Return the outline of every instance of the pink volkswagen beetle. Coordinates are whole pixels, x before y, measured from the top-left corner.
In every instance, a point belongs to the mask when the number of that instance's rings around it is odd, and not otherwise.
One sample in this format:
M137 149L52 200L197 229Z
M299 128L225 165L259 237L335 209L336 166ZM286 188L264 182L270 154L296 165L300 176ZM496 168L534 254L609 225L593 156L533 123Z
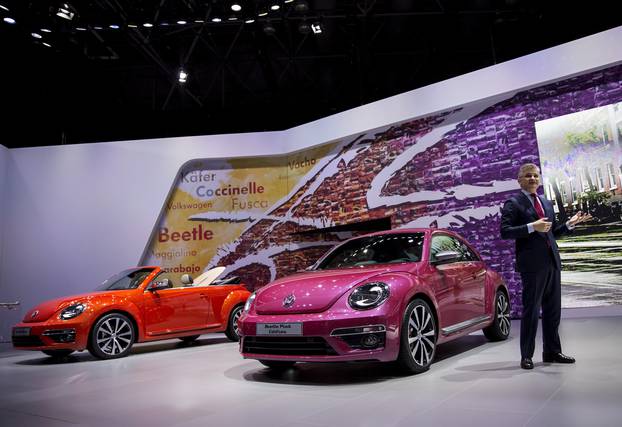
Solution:
M401 229L367 235L348 240L331 250L306 272L277 280L260 289L249 298L239 322L240 350L243 358L254 359L273 369L289 368L298 362L319 362L373 360L386 362L395 361L408 373L418 373L427 370L432 362L438 345L481 329L491 341L506 340L510 331L510 308L508 291L499 274L489 269L470 245L456 233L438 229Z

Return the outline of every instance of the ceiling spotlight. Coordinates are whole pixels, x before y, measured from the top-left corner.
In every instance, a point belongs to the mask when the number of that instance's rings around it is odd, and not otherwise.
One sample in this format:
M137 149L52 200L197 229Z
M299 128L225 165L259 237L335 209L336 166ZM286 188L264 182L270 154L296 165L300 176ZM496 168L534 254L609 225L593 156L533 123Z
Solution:
M74 7L68 3L62 3L59 7L56 13L56 16L60 17L67 20L73 20L76 14L76 11Z
M167 22L162 22L161 21L160 26L169 26L169 23Z
M228 19L229 21L233 21L237 20L237 17L234 15L230 16Z
M271 10L275 11L280 9L280 5L276 4L272 4L270 7Z
M145 23L144 22L143 27L149 28L153 27L153 24L149 23Z
M100 26L94 26L93 29L97 30L101 30L104 28Z
M247 24L250 24L255 22L255 20L251 18L252 19L249 19L245 20L246 25Z
M113 24L108 26L110 27L108 28L114 29L118 29L120 28L119 25Z
M298 30L301 34L306 35L310 33L311 31L311 27L307 22L303 21L298 25Z
M32 35L31 36L36 39L40 39L43 37L39 34L34 32L30 34Z
M79 31L86 31L86 28L82 27L76 27L76 30Z
M127 24L128 28L137 28L139 27L135 24Z
M178 80L180 83L184 83L187 81L188 75L183 69L180 69L179 72L178 76Z
M213 17L215 18L212 18L212 22L218 23L222 21L222 19L217 17Z
M308 12L309 8L307 1L303 0L298 0L294 6L294 10L298 13L304 13Z
M275 28L270 22L266 22L266 23L263 28L264 33L269 36L271 36L275 34L276 33L276 29Z
M320 23L315 23L311 25L311 28L314 34L318 34L322 33L322 28Z
M7 11L9 11L9 9L3 5L0 4L0 9Z
M44 42L42 44L47 47L51 47L52 46L48 43Z
M16 23L15 19L14 19L10 17L7 17L3 18L3 20L5 23L11 24L15 24Z
M284 2L285 4L293 2L295 0L285 0Z
M178 19L177 24L182 25L184 25L188 22L184 20L179 20Z
M237 12L241 11L242 7L239 3L235 2L233 2L231 6L231 10L235 11L233 12Z
M51 33L51 30L46 28L41 28L40 30L43 32L47 33Z
M204 20L194 20L195 23L204 23Z
M262 17L268 15L268 12L265 10L261 10L258 14L259 17Z

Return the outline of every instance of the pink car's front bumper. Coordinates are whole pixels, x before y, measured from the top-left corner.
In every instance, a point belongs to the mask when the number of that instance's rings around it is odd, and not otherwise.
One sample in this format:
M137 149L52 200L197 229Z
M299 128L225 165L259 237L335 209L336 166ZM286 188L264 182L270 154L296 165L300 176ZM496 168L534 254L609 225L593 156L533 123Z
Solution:
M367 360L392 361L397 358L399 350L399 332L400 312L388 304L384 304L376 309L365 311L357 311L344 307L320 313L277 315L258 315L252 312L244 315L240 320L240 352L244 358L267 360L281 360L307 362L329 362ZM294 336L284 335L258 335L258 324L287 324L290 323L302 323L302 334ZM375 338L367 338L367 345L376 341L372 347L363 345L363 339L375 334Z

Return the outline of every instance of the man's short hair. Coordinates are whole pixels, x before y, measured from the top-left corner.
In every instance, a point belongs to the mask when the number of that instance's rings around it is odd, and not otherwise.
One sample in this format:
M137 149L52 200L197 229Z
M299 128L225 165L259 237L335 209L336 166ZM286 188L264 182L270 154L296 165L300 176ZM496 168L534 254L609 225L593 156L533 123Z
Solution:
M525 163L527 164L523 164L519 169L518 174L518 178L520 178L524 175L527 170L532 170L534 169L538 171L539 173L539 168L536 164L532 163Z

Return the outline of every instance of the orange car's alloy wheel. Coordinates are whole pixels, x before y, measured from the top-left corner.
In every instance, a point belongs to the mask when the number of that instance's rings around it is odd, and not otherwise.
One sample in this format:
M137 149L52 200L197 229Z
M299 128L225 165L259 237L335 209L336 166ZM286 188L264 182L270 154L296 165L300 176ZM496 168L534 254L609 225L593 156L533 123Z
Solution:
M90 340L89 351L96 357L103 359L109 359L123 357L128 355L135 340L135 332L132 323L128 317L119 313L111 313L100 318L93 328Z
M243 312L243 305L239 305L234 307L230 315L228 327L225 333L228 338L233 341L239 341L239 327L238 322Z

